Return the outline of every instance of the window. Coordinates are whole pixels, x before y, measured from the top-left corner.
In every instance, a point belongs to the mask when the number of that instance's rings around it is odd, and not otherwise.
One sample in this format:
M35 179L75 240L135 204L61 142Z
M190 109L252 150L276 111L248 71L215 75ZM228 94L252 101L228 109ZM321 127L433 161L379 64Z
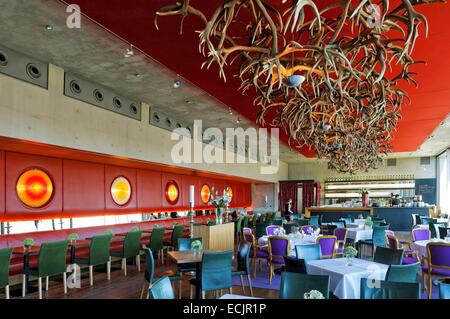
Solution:
M438 195L438 205L440 206L442 213L450 214L450 149L437 157L437 173Z

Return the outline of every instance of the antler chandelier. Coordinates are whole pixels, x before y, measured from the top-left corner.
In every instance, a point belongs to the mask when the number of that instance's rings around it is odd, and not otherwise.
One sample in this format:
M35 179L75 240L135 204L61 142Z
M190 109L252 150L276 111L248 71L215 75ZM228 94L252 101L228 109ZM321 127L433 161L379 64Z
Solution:
M155 23L157 28L157 16L182 15L181 30L184 18L190 14L198 16L206 24L199 36L199 50L207 58L202 66L208 68L214 64L218 66L220 77L226 81L225 68L233 63L239 63L240 90L244 93L251 89L257 92L254 104L259 107L258 123L285 129L289 136L289 142L295 142L296 147L314 147L318 157L328 159L330 168L349 173L378 167L382 162L382 156L391 150L389 142L400 118L399 111L407 94L397 86L401 79L417 85L412 76L416 73L408 71L411 66L424 61L414 61L411 56L419 31L419 25L423 24L425 36L429 30L425 16L416 11L414 6L446 1L442 0L408 0L394 1L400 4L391 8L391 0L374 1L365 0L334 2L320 11L313 0L293 0L282 13L267 2L260 0L224 0L208 20L202 12L190 5L190 0L184 0L174 5L165 7L156 12ZM313 14L307 19L306 7Z

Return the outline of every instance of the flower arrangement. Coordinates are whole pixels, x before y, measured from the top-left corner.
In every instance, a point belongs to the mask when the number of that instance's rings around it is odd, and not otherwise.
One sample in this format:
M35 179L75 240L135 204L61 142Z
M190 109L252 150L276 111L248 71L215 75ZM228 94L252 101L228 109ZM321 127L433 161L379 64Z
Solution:
M343 253L345 257L356 257L358 253L358 252L354 247L350 246L349 246L344 249Z
M362 188L360 191L361 194L369 194L369 189L365 188Z
M72 233L68 235L68 240L73 241L77 240L79 239L79 235L76 233Z
M194 240L191 244L191 249L197 251L202 250L203 248L202 242L199 240Z
M373 225L372 218L369 216L368 216L365 221L365 226L370 227L374 226Z
M28 247L32 246L35 242L32 238L27 238L23 240L23 245L24 247Z
M312 290L309 292L304 294L304 299L325 299L325 298L322 293L316 290Z
M140 228L135 226L135 228L134 226L131 230L131 232L135 232L140 231Z
M222 196L218 196L218 192L212 187L211 191L209 204L219 209L220 208L226 208L229 206L230 202L230 198L229 194L227 190L224 190L223 194Z
M364 219L364 216L361 214L359 214L358 217L358 219Z
M105 230L104 234L109 235L113 235L113 233L112 229L108 229L106 230Z

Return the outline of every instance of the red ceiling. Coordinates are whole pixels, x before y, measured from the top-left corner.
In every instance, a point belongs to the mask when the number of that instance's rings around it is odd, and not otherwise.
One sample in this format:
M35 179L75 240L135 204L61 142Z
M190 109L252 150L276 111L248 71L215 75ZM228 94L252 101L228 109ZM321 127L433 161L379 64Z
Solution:
M156 10L166 5L174 4L177 0L135 0L131 1L115 0L71 0L70 3L79 4L82 12L101 25L115 33L183 77L215 97L226 105L231 107L250 120L255 121L258 109L254 105L252 92L243 97L238 91L239 81L232 76L232 69L228 69L227 84L219 78L217 68L213 67L208 71L199 69L205 58L198 52L198 34L194 31L202 29L202 22L195 16L186 17L184 24L183 35L179 36L180 16L159 17L159 31L157 31L153 23ZM419 74L415 77L419 84L417 89L412 85L403 85L413 102L404 106L402 120L394 137L393 146L395 152L406 152L415 151L450 112L450 29L447 24L450 16L450 6L445 3L425 6L418 6L417 10L425 14L428 18L430 30L428 39L425 39L423 27L421 31L420 38L417 42L413 56L417 60L427 60L427 65L418 65L411 69ZM201 10L209 17L214 9L222 1L218 0L197 0L190 3ZM305 156L314 157L314 152L305 148L300 150ZM331 0L320 1L320 7ZM287 137L283 133L282 140L287 141Z

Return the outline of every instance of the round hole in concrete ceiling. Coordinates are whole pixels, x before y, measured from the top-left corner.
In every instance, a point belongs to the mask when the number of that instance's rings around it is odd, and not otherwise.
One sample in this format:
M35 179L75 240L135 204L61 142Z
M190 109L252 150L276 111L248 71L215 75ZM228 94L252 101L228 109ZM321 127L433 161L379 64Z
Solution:
M136 105L135 104L131 104L130 107L130 111L132 114L136 114L138 113L138 109Z
M75 81L71 81L70 86L71 91L75 94L80 94L82 91L82 89L79 83L78 82L74 80Z
M94 91L94 97L98 102L102 102L104 99L103 93L97 89L95 90Z
M37 79L41 77L41 73L40 69L37 65L33 63L29 63L26 67L26 71L28 76L34 79Z
M153 116L153 120L158 123L160 122L160 118L158 114L156 113L154 113Z
M168 118L167 117L165 122L167 127L171 127L172 125L172 121Z
M6 54L2 52L0 52L0 66L7 66L8 64L8 58Z
M122 103L120 99L121 98L116 97L115 96L113 100L113 104L116 108L120 108L122 107Z

